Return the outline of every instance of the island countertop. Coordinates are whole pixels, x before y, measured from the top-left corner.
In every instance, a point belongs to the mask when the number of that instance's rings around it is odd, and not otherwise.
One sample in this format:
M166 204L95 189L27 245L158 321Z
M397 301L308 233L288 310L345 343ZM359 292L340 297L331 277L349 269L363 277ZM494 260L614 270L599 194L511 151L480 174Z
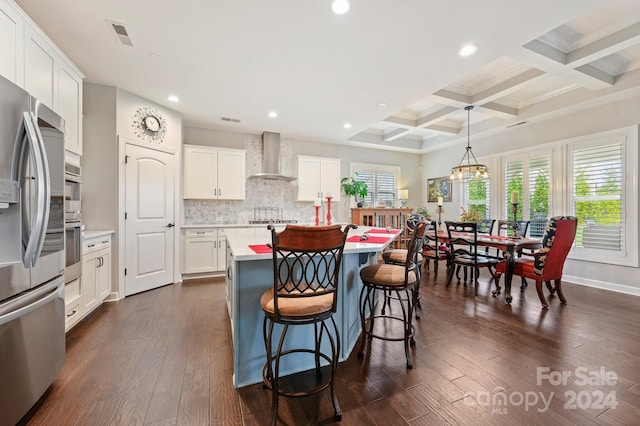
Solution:
M266 225L261 227L247 228L230 228L225 230L228 246L232 251L235 261L240 261L270 259L272 255L271 253L261 254L255 253L249 246L271 243L271 234ZM369 235L382 236L388 236L389 240L385 243L381 244L372 244L365 241L353 242L347 242L345 245L344 254L380 252L389 246L399 234L389 233L378 233ZM360 236L375 228L367 226L358 226L358 228L349 231L348 238L356 235ZM276 225L276 231L282 231L286 225Z
M271 232L265 226L258 228L240 228L226 229L227 239L226 263L227 269L225 275L226 299L233 345L233 383L236 388L262 382L262 370L266 360L265 347L262 332L264 316L260 303L260 298L265 291L273 287L273 270L272 253L257 254L248 245L263 245L271 242ZM349 237L360 236L373 229L384 232L369 235L390 237L383 243L375 244L364 241L346 242L339 277L337 311L334 315L341 341L339 357L340 361L347 360L359 337L361 328L358 305L359 295L362 288L359 272L362 267L377 263L379 253L391 244L400 234L360 225L357 229L349 231ZM313 347L313 325L298 325L288 332L287 340L303 347ZM310 369L314 366L313 357L291 357L280 366L283 375ZM276 225L276 230L284 229L284 225Z

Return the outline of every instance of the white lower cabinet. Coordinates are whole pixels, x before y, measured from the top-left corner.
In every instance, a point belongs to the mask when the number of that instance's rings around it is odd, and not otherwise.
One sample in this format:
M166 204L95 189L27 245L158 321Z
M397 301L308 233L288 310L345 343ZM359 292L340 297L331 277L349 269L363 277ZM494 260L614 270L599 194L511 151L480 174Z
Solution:
M97 308L111 292L111 235L94 237L83 240L81 261L82 265L82 273L81 278L66 284L65 291L66 318L65 329L68 330L80 320Z
M187 274L194 274L218 272L225 270L226 254L226 236L223 229L219 228L200 228L185 230L183 236L183 248L182 273Z
M81 306L80 283L80 279L77 279L65 284L65 330L67 330L77 323L81 317Z

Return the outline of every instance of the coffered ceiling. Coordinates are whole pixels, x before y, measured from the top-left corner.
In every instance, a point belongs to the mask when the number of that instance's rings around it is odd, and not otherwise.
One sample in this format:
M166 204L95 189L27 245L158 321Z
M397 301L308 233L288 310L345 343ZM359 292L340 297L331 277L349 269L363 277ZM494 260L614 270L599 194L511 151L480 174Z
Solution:
M119 87L180 112L186 125L249 132L273 131L292 138L413 152L429 152L466 139L467 114L463 107L474 104L471 116L472 134L489 134L623 98L640 95L640 0L537 0L533 2L506 0L461 0L454 2L431 0L351 0L351 9L346 15L333 15L329 0L278 0L271 2L252 0L183 1L157 0L96 0L81 2L74 0L20 0L16 1L87 76L85 81ZM125 25L133 46L123 46L112 31L110 21ZM464 43L475 43L480 49L472 57L459 57L457 52ZM177 105L166 100L169 94L177 94L181 100ZM269 111L277 111L278 118L268 118Z

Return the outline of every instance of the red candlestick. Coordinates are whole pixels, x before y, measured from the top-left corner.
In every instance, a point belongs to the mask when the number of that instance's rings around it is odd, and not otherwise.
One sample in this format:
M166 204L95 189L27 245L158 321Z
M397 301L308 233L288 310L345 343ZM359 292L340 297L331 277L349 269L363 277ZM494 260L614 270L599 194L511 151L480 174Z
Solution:
M326 197L327 201L327 217L326 215L327 220L326 224L329 225L331 224L331 201L332 197Z
M314 206L315 208L315 226L318 226L319 224L319 210L320 206Z

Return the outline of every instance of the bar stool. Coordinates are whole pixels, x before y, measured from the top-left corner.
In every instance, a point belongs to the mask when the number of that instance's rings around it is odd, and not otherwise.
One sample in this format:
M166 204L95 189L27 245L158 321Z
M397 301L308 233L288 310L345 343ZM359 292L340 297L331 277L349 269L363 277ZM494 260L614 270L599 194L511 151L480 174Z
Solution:
M335 394L334 381L340 350L340 336L333 315L337 308L339 272L347 234L350 229L356 229L355 225L347 225L343 232L340 225L314 226L287 225L283 231L278 232L269 224L272 238L274 285L261 296L261 306L264 312L263 332L267 359L263 371L264 386L272 390L272 425L276 425L279 396L296 397L312 395L329 387L334 408L334 420L341 421L341 411ZM282 358L301 353L313 354L315 362L315 380L301 389L293 379L289 384L281 382L280 367ZM314 332L314 348L291 347L288 343L287 349L283 349L289 326L312 325ZM275 353L272 345L275 324L283 325ZM330 348L321 348L325 334Z
M407 254L407 249L390 249L382 252L382 258L385 263L403 266L405 265ZM417 283L415 291L416 293L416 308L421 308L420 297L421 267L423 263L423 256L420 249L416 259L416 265ZM425 218L422 215L412 214L413 218L407 219L407 226L410 230L412 237L416 230L417 224ZM389 298L385 298L385 303L382 308L382 313L383 315L390 301ZM420 320L420 310L415 308L415 318ZM418 236L421 240L421 246L424 241L424 234Z
M417 224L407 249L404 265L390 264L386 263L367 266L361 269L360 274L363 285L360 295L359 302L362 336L358 357L363 358L366 341L375 337L387 341L404 341L407 368L413 368L410 346L415 345L414 335L415 331L412 324L413 312L417 299L417 293L416 289L418 284L417 258L421 248L422 236L425 232L428 224L424 221ZM378 290L383 294L383 307L388 298L395 300L400 306L402 315L392 315L391 313L375 312L379 294ZM383 334L374 328L377 319L385 325L398 322L402 324L402 336Z

